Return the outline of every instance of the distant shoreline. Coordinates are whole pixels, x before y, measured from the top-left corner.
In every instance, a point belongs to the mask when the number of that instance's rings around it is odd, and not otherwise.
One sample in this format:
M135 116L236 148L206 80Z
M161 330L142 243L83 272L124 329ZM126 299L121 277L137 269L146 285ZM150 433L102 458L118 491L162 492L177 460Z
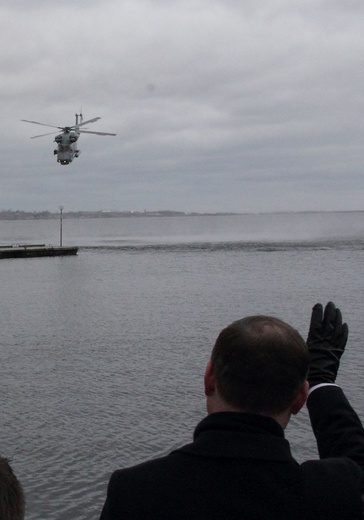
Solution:
M134 212L132 211L112 211L101 210L97 211L62 211L63 218L85 219L86 218L117 218L166 217L203 217L244 215L295 214L314 214L337 213L359 213L364 212L364 210L343 210L337 211L323 210L301 211L286 211L264 212L255 213L243 212L217 212L213 213L205 212L187 212L167 210ZM0 210L0 220L39 220L58 219L60 216L60 212L38 211L30 212L18 210Z

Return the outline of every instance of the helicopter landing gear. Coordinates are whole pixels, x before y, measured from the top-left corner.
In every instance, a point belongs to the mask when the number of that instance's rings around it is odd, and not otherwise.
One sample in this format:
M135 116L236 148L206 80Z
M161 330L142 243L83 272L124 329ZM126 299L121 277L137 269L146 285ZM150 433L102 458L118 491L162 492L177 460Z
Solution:
M80 150L76 150L75 153L75 157L78 158L81 153L81 151Z
M53 155L57 155L58 151L56 148L53 153L55 154Z

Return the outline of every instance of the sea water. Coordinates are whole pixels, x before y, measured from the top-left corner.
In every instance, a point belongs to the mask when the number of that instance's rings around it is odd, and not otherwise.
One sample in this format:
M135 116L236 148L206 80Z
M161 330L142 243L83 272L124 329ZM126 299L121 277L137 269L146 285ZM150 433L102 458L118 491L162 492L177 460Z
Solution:
M364 212L258 215L91 219L63 219L63 244L80 246L78 256L68 257L0 260L1 294L0 330L1 402L0 454L8 457L25 490L28 520L98 518L106 495L107 483L112 471L167 453L174 448L190 441L197 422L205 416L203 373L213 344L220 330L234 320L249 314L268 314L280 317L294 326L306 337L313 303L332 300L341 308L350 330L348 346L342 362L338 379L360 416L364 418L363 389L364 350L362 336L364 329L363 273L364 253ZM0 221L0 243L43 243L57 245L59 229L57 220ZM298 461L318 457L306 410L292 420L286 433Z

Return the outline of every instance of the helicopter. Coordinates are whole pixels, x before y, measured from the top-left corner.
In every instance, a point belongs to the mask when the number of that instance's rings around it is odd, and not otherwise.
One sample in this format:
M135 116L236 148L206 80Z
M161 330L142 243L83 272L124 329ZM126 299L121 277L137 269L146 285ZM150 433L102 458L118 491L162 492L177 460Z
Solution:
M95 132L80 128L87 124L95 122L102 118L98 117L85 121L83 121L83 116L81 112L80 114L75 114L76 120L74 126L63 127L45 124L40 122L33 121L22 119L21 121L40 125L59 129L63 131L56 136L54 140L57 144L57 147L54 151L54 155L57 155L57 162L63 165L67 165L71 163L75 157L78 158L81 152L77 146L77 142L81 133L85 133L106 136L114 136L117 134L102 132ZM58 132L52 132L34 136L30 137L32 139L53 134Z

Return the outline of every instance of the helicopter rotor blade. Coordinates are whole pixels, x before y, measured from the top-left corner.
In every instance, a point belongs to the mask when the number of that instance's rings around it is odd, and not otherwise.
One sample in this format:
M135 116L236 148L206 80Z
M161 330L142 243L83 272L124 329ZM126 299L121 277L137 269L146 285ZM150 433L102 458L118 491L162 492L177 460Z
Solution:
M33 139L41 137L50 135L54 134L59 133L58 131L56 132L52 132L44 134L42 134L30 137L30 139Z
M63 127L57 126L46 124L39 122L27 120L22 119L21 121L31 123L40 125L50 127L59 129L63 130Z
M76 126L80 127L86 125L86 124L95 122L100 119L102 118L99 117L97 117L86 121L84 121L78 125Z
M100 132L83 130L79 130L80 133L95 134L95 135L110 136L114 136L118 134L112 133Z

